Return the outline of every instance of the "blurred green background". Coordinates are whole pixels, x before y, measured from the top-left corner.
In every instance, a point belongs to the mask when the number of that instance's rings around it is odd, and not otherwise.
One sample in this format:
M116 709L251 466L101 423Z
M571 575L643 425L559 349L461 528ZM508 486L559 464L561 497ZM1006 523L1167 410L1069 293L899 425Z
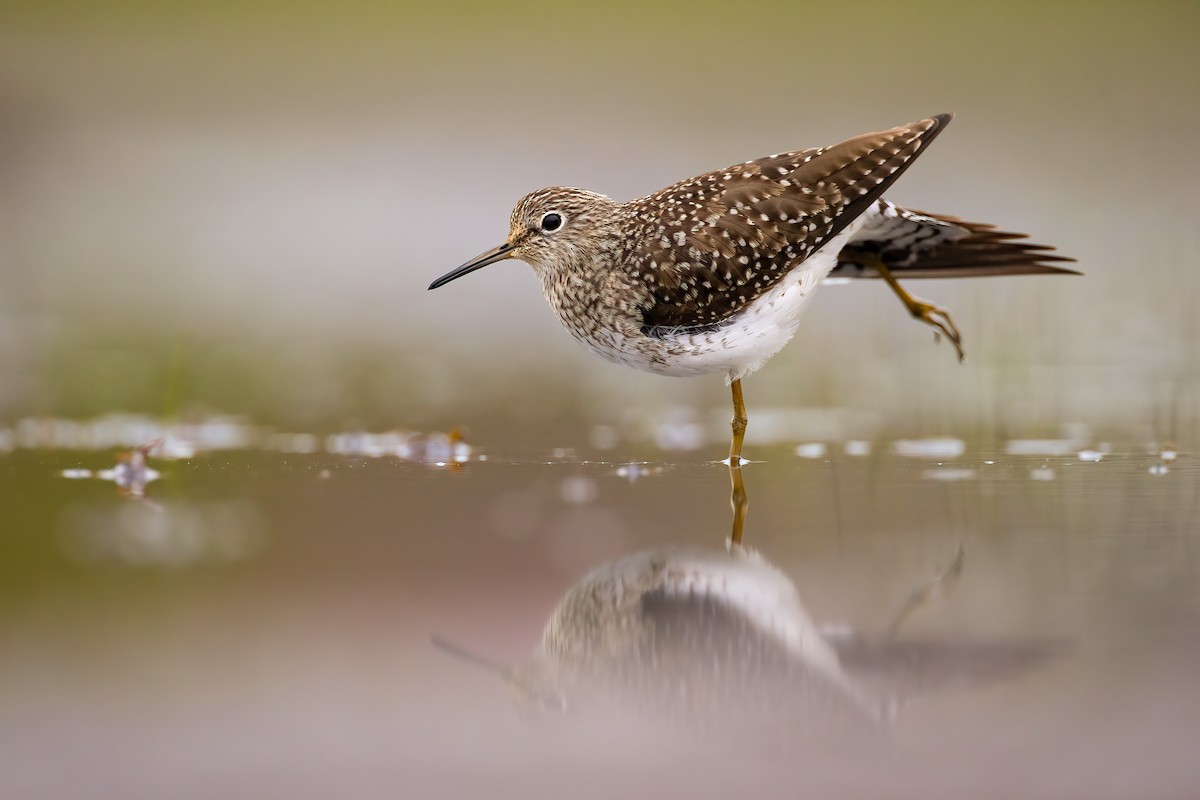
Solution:
M700 172L772 152L826 143L943 111L958 113L953 127L889 195L896 202L1021 230L1079 259L1084 278L1016 278L915 284L912 290L951 308L967 339L964 368L876 282L823 289L794 343L746 386L750 406L837 406L867 410L904 433L1049 433L1077 421L1114 440L1196 440L1200 431L1200 284L1195 203L1200 11L1195 3L604 3L199 3L10 3L0 14L0 423L31 415L89 416L118 410L177 416L235 412L255 422L307 428L472 425L477 433L536 422L611 419L627 407L725 409L726 391L718 379L667 380L600 362L573 344L547 309L528 268L512 261L430 294L428 281L503 239L512 202L540 185L579 184L625 200Z

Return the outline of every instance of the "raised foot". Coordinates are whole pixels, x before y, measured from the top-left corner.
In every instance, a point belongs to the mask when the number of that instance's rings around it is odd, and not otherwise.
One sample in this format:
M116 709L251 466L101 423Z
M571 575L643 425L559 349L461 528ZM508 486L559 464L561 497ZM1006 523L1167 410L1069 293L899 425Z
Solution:
M939 341L943 333L955 348L960 364L965 360L965 353L962 344L962 337L947 309L911 296L906 304L912 316L916 319L934 328L935 341Z
M874 269L885 281L904 304L912 316L934 328L936 342L943 333L954 345L960 364L965 360L965 353L962 347L961 334L946 309L912 296L898 282L882 258L877 254L868 254L864 259L864 264Z

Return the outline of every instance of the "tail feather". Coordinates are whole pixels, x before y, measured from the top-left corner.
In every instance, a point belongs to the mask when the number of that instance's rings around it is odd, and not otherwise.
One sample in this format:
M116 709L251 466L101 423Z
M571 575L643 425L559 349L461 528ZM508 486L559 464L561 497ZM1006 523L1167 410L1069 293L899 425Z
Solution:
M848 244L839 255L838 265L829 275L834 278L878 278L879 274L870 266L869 254L880 257L897 278L943 278L1041 274L1080 274L1075 270L1061 265L1076 260L1054 253L1054 247L1027 242L1024 234L1000 230L992 225L966 221L956 217L899 208L881 200L879 218L872 225L867 235Z

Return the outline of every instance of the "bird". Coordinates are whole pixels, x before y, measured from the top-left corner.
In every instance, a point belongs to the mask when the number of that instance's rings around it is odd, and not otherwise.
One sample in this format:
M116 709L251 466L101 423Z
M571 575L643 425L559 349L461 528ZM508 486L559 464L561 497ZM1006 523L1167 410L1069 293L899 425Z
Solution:
M962 335L946 309L908 294L897 279L1076 273L1061 263L1075 260L1052 253L1053 247L1028 243L1024 235L954 217L903 208L882 196L951 122L953 114L940 114L886 130L857 136L833 145L774 154L690 178L636 200L620 202L595 192L573 187L549 187L526 194L511 211L509 237L502 243L431 282L430 291L502 259L520 259L532 266L550 306L568 332L591 352L613 362L669 377L723 373L731 391L733 407L729 463L738 467L748 422L741 382L779 352L797 332L803 308L818 286L828 278L876 278L884 280L913 316L949 340L963 360Z

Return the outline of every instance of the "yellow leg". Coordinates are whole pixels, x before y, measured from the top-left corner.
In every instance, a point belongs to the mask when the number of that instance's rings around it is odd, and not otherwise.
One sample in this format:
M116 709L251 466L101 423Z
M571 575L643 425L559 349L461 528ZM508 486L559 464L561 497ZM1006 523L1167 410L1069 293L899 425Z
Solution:
M933 327L935 332L935 339L944 333L954 346L960 363L966 358L962 345L961 335L946 309L912 296L901 286L880 257L875 254L869 254L864 259L865 265L875 269L905 305L913 317Z
M733 405L733 416L731 421L732 435L729 457L731 466L740 466L742 445L748 421L744 403L740 379L732 381L731 386Z
M733 512L733 520L731 538L732 544L741 545L744 522L748 506L748 502L741 472L741 451L748 420L745 409L740 379L731 382L732 397L734 410L731 425L732 433L729 458L728 462L732 489L731 498L731 505Z

